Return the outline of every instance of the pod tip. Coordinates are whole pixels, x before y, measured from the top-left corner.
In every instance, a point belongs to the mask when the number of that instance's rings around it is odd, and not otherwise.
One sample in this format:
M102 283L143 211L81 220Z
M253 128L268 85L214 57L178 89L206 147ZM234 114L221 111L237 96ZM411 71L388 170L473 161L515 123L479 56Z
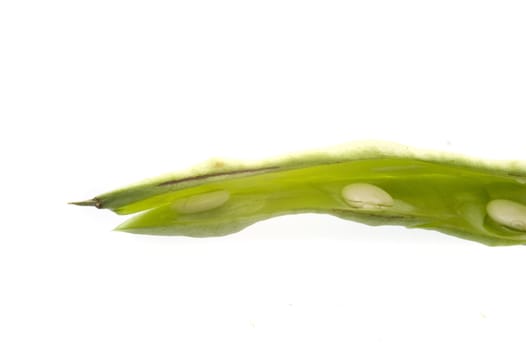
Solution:
M69 202L68 204L80 206L94 206L100 209L101 208L101 204L99 199L95 198L89 200L74 202Z

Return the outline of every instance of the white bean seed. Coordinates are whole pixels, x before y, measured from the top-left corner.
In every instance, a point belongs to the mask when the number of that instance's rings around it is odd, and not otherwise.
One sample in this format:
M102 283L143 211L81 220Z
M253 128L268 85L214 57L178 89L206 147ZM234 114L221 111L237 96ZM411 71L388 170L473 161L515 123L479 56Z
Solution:
M526 205L509 200L501 199L491 200L487 205L486 210L489 216L496 222L500 224L509 228L521 231L526 231Z
M380 210L393 205L394 201L393 199L386 191L379 187L371 184L363 183L355 183L345 186L342 190L342 196L347 203L352 207L357 209L372 210Z
M207 193L199 194L178 200L173 204L173 208L179 213L188 214L201 212L210 210L221 206L229 199L230 195L227 191L221 190Z

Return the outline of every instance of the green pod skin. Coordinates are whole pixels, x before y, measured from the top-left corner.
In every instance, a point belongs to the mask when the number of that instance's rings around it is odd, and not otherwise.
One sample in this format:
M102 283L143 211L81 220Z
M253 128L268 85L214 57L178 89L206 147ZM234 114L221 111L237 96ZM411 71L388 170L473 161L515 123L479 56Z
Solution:
M72 203L110 209L119 214L140 213L117 227L116 230L142 234L202 237L219 236L237 232L256 222L281 215L303 213L315 213L326 214L371 225L400 225L434 230L488 245L514 245L526 243L526 167L524 163L485 161L450 154L420 150L389 143L370 142L293 155L257 163L247 164L215 160L185 172L169 175L101 195L87 201Z

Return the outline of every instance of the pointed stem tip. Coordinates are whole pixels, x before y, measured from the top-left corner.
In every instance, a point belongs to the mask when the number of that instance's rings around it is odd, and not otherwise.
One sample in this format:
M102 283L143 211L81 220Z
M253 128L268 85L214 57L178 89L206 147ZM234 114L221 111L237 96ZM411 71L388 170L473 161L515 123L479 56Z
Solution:
M70 202L67 204L82 206L94 206L100 209L101 208L101 204L99 199L95 198L87 200L76 202Z

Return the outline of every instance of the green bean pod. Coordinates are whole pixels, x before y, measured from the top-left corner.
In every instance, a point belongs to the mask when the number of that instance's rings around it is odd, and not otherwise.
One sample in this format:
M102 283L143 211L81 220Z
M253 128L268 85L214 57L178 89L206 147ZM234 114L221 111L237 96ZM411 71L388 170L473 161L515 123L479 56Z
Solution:
M161 177L97 196L90 200L73 204L109 209L119 214L140 213L117 227L116 230L153 235L179 235L197 237L219 236L234 233L256 222L281 215L303 213L315 213L326 214L371 225L397 225L434 230L489 245L514 245L526 243L526 163L516 161L487 161L446 153L421 150L390 143L378 142L366 142L323 150L296 154L254 163L244 163L221 160L213 160L189 170Z

